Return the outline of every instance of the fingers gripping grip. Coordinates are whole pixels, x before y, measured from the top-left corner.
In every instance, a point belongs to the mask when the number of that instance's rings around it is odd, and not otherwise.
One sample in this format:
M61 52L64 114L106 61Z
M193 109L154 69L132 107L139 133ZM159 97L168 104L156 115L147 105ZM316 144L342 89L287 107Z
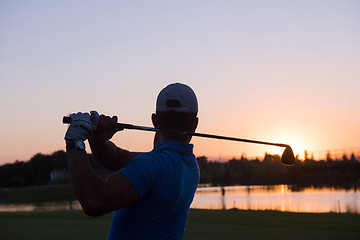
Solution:
M127 129L134 129L134 126L130 124L118 123L116 124L116 128L120 129L118 130ZM62 124L70 124L71 122L71 117L69 116L63 116L62 122L64 123Z

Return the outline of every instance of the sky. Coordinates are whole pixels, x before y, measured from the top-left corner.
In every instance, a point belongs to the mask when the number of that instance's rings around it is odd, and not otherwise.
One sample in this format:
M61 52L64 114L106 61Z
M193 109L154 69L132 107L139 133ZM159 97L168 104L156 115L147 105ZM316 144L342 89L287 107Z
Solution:
M229 1L200 0L184 1L27 1L23 0L11 1L0 0L0 133L0 164L29 160L36 152L48 154L65 148L64 137L67 127L61 123L62 116L75 112L86 112L94 110L109 116L117 115L120 122L151 126L151 115L155 110L156 97L162 88L173 82L181 82L190 85L197 94L199 104L199 132L289 144L302 159L305 149L316 158L323 158L329 150L333 156L354 153L360 155L360 1L350 0L313 0L291 1L279 0ZM248 157L263 157L264 153L281 154L283 148L193 137L194 153L198 156L207 156L211 159L226 160L233 157L238 158L243 154ZM113 140L119 147L135 151L148 151L152 149L153 133L130 130L116 133Z

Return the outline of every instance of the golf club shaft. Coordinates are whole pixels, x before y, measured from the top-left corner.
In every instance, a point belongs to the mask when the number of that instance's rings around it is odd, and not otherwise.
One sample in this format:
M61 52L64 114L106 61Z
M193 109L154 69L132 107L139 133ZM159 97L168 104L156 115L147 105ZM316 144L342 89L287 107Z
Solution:
M217 135L200 133L193 132L189 132L170 130L162 130L154 128L149 127L139 126L129 124L117 123L117 124L119 128L130 129L140 130L147 131L164 132L177 134L186 135L190 135L200 137L210 138L217 139L235 141L251 143L269 145L277 146L282 147L286 147L289 145L280 143L274 143L262 141L246 139L231 137Z
M133 125L131 124L121 123L117 123L116 126L119 130L125 129L140 130L144 131L161 132L171 133L175 134L186 135L190 135L200 137L210 138L217 139L235 141L250 143L268 145L276 146L281 147L287 147L290 145L279 143L274 143L262 141L246 139L232 137L222 136L217 135L200 133L170 130L166 130L153 128L149 127ZM63 118L63 123L69 123L71 122L71 118L66 116L64 117Z

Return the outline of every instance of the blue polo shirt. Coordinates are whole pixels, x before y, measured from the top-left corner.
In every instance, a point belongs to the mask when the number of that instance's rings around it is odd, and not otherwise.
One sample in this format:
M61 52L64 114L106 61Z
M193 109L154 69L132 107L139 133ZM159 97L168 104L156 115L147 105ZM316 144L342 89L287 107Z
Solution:
M197 162L193 152L193 145L174 141L167 141L157 146L150 152L142 154L133 159L127 166L119 170L126 176L135 188L140 196L140 200L130 206L117 210L113 217L108 238L109 240L118 239L134 239L138 240L145 239L149 240L154 239L158 240L165 239L183 239L185 229L190 205L193 199L199 180L199 170Z

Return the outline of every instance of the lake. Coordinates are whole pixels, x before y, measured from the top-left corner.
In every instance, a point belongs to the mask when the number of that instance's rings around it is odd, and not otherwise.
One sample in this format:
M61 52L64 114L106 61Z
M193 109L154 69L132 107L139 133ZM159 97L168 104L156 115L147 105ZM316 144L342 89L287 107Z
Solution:
M323 213L322 212L360 213L360 192L355 192L354 189L350 190L327 187L318 188L310 187L302 188L286 185L275 185L271 186L246 186L224 187L224 196L221 187L212 187L198 188L191 208L212 209L229 209L234 208L246 210L270 210L296 212Z
M217 187L199 187L195 195L191 208L206 209L230 209L235 208L245 210L270 210L294 212L323 213L322 212L360 213L360 192L338 188L325 187L319 188L310 187L302 188L289 185L274 185L270 186L239 186ZM81 209L80 204L76 201L68 202L37 204L14 204L8 205L0 204L0 211L41 211L58 210Z

